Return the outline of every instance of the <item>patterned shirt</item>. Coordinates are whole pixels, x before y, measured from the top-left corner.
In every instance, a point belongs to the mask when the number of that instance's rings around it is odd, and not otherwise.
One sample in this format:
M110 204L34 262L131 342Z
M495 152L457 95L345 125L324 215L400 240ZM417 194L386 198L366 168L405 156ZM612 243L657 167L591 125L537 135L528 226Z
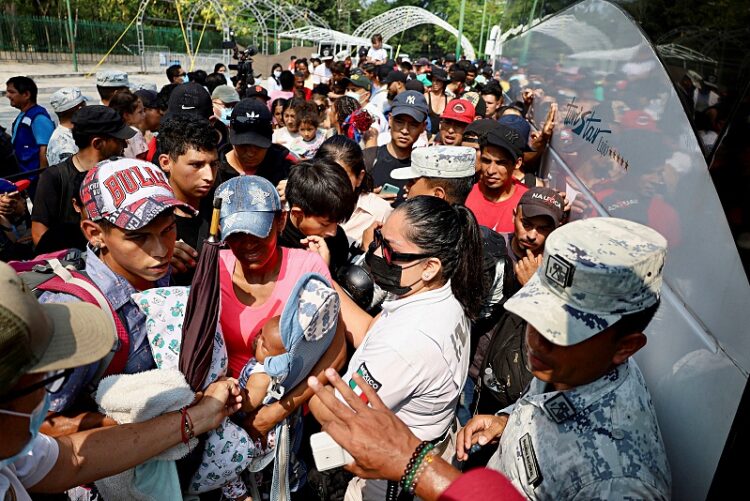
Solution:
M123 373L130 374L150 370L156 367L147 339L146 318L132 298L132 294L138 292L125 278L117 274L101 261L93 249L87 247L85 272L107 299L126 327L130 341L128 359ZM51 411L60 412L69 408L82 391L89 391L88 385L99 382L93 381L99 366L98 362L74 370L72 375L60 391L52 396ZM66 303L80 301L77 297L63 293L44 292L39 299L40 303ZM157 282L155 287L165 287L169 285L169 273Z
M513 405L500 412L509 414L509 420L501 437L499 447L486 466L505 474L518 489L530 499L571 500L671 499L671 474L654 409L642 375L634 360L630 359L591 383L566 391L548 391L546 383L534 378L527 393Z
M49 140L47 147L46 157L50 166L58 164L80 150L75 143L72 134L72 129L58 125L53 132Z

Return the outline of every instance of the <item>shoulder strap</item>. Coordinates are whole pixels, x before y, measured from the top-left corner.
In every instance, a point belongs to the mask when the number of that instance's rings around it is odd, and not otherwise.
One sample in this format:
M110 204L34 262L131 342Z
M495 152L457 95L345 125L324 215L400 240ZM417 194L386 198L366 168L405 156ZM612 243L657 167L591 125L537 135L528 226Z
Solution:
M69 270L57 259L49 259L49 264L55 276L46 281L38 286L38 290L71 294L85 302L99 306L105 313L109 313L108 317L112 328L116 331L119 342L117 350L110 353L100 364L100 368L97 374L97 379L104 375L121 373L127 362L130 340L124 324L100 290L92 283L90 279L81 273Z

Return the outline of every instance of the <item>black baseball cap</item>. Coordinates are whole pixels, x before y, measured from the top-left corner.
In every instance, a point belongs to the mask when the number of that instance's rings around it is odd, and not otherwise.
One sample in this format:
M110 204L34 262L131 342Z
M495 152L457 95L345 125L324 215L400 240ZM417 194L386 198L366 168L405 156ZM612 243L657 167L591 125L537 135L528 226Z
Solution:
M230 119L230 141L232 145L251 145L263 148L269 148L271 145L272 133L272 116L267 106L262 102L257 99L249 98L243 99L233 108Z
M448 73L443 69L437 66L433 65L432 64L430 74L430 81L439 80L444 82L449 80Z
M485 136L484 144L498 147L503 149L510 153L514 161L518 159L522 155L523 151L524 141L518 133L509 127L503 124L498 123Z
M388 84L395 82L399 82L406 83L407 79L406 74L401 71L394 70L389 72L383 83Z
M420 81L416 79L410 79L412 80L407 80L406 85L405 83L406 90L410 90L418 92L422 94L424 94L425 90L424 84Z
M101 105L90 105L82 108L75 112L72 117L72 122L74 126L74 130L78 133L92 136L97 135L114 137L120 139L126 140L131 138L136 135L136 131L132 128L126 125L119 113L112 108Z
M135 93L141 100L145 108L150 109L159 108L158 95L156 91L145 89L138 89Z
M169 99L168 108L166 113L163 119L168 119L176 115L186 115L206 119L210 118L213 113L213 109L211 97L206 89L200 84L193 82L179 84L172 92Z
M255 86L248 87L245 92L245 98L259 98L267 101L270 99L267 90L263 87L259 85L253 85Z
M407 115L413 118L420 123L424 122L427 118L429 110L426 100L423 94L415 91L404 91L396 96L392 103L391 115L394 117L398 115Z
M496 120L490 119L480 119L474 121L468 125L464 131L464 137L469 136L474 136L480 139L486 136L492 129L496 128L499 124Z

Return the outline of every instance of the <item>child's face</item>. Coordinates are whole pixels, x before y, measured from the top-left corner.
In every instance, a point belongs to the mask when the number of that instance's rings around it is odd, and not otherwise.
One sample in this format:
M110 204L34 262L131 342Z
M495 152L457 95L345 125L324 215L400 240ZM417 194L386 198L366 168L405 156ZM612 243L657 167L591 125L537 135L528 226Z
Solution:
M275 108L274 113L274 117L277 127L282 127L284 124L283 111L283 107L278 105Z
M300 124L299 128L299 132L303 140L307 142L312 142L315 138L317 130L312 124L305 122L307 123Z
M298 125L296 121L296 112L290 108L283 112L284 124L289 132L294 133L298 132Z
M265 323L255 341L255 358L260 363L264 363L267 357L279 355L285 353L286 349L282 341L279 325L280 317L277 316L272 318Z

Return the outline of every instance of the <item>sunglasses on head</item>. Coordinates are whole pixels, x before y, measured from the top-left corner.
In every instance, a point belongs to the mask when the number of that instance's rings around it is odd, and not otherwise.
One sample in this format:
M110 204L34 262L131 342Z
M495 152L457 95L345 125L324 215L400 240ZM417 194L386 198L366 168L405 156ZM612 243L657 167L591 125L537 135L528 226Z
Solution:
M388 242L384 238L380 229L375 229L373 242L370 245L370 250L373 251L379 247L381 248L382 254L384 259L389 266L394 261L407 262L431 257L431 254L423 253L401 253L394 251Z

